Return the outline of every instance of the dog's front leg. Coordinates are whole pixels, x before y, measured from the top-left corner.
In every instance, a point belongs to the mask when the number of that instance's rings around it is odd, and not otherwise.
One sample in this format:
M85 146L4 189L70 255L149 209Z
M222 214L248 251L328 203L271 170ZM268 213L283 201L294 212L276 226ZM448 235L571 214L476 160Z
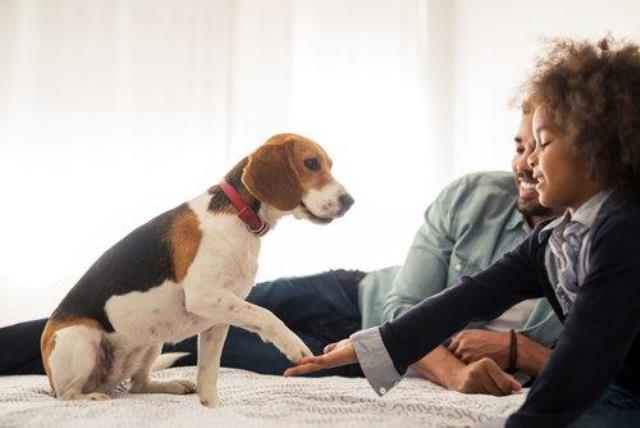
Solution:
M242 300L228 290L224 289L210 290L205 294L185 288L185 299L186 309L194 314L211 320L217 323L222 323L237 326L258 334L264 341L273 343L289 360L294 362L304 357L313 355L309 349L299 337L295 334L280 320L272 313L266 309Z
M215 407L218 399L217 388L217 382L221 355L224 343L229 329L229 325L216 325L198 335L198 360L197 389L202 404L208 407Z

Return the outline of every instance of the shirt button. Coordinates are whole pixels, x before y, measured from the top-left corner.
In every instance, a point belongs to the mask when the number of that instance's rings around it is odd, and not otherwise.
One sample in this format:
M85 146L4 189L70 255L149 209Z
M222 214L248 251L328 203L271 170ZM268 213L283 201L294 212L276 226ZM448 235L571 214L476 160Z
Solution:
M379 390L380 394L384 394L383 395L387 392L386 388L382 387Z
M454 268L455 268L456 271L460 271L462 269L462 265L459 263L457 263Z

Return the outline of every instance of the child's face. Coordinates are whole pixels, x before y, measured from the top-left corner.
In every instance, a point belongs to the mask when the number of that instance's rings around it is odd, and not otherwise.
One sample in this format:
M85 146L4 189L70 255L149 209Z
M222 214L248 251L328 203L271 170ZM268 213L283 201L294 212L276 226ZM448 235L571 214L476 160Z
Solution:
M533 176L539 182L536 186L541 204L548 207L576 209L598 192L592 181L588 180L583 160L573 148L570 139L567 134L554 123L551 115L543 109L537 108L533 117L533 132L537 147L527 160L533 169Z

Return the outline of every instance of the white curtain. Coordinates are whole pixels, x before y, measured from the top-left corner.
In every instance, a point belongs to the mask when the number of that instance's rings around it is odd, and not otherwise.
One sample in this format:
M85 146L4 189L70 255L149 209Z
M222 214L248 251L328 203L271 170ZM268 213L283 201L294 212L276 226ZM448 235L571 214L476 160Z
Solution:
M357 202L345 218L325 227L285 219L264 241L258 280L311 273L331 268L375 269L401 262L427 203L449 177L447 145L433 137L442 126L433 123L432 83L429 50L427 0L112 0L0 0L0 325L49 314L68 289L102 252L138 225L197 194L218 181L230 167L274 133L289 131L309 136L324 146L335 161L334 172L354 196Z

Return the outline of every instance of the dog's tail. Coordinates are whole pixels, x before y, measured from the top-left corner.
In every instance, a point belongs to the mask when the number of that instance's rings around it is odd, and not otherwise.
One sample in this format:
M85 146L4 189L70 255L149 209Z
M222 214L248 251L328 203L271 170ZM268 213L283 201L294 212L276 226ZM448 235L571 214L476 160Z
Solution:
M190 354L186 352L178 352L174 353L169 353L161 354L154 362L151 367L151 371L153 372L169 368L177 361L181 358Z

